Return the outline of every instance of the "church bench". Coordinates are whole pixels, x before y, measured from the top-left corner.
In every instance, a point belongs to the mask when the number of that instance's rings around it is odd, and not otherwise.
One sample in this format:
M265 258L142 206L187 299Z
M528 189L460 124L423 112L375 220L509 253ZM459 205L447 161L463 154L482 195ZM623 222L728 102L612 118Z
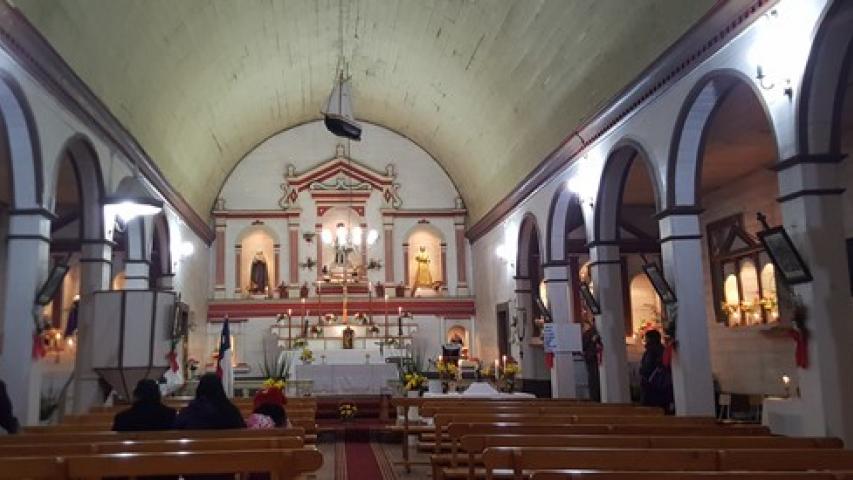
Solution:
M92 480L108 477L125 476L131 477L159 475L228 474L233 473L270 473L273 480L291 479L319 469L323 462L322 456L318 451L309 449L293 450L243 450L200 452L171 452L119 454L64 457L67 470L67 478Z
M465 434L458 443L467 454L467 458L459 456L456 448L452 449L451 455L434 454L431 459L435 478L443 478L439 471L444 466L457 467L463 458L469 469L469 478L473 478L474 467L481 463L481 454L486 448L504 446L527 447L572 447L595 448L627 448L676 449L691 448L714 449L769 449L842 448L843 444L839 438L796 438L772 436L691 436L597 435L541 435Z
M837 449L743 449L739 450L721 449L620 449L586 448L522 447L488 447L482 456L486 471L486 478L491 480L494 470L511 470L515 478L522 479L533 470L562 469L580 469L622 471L756 471L760 472L775 471L853 471L853 451Z
M86 432L107 431L112 429L112 419L105 423L62 423L58 425L24 427L23 432L29 434L34 434L58 432ZM316 436L317 426L315 418L290 418L288 419L293 427L303 429L308 436Z
M461 405L446 406L424 405L419 412L422 417L430 418L440 413L453 414L464 414L476 409L477 413L494 413L540 415L619 415L642 416L664 416L663 410L655 408L630 407L620 406L606 406L592 407L575 405L555 406L523 405L478 405L474 408L470 405L465 406Z
M76 432L61 432L48 430L56 427L42 427L41 433L24 433L16 435L0 436L0 445L36 443L43 444L70 443L89 443L118 441L213 438L249 438L272 437L302 437L306 443L312 443L301 428L259 429L200 430L174 430L139 432L116 432L108 431Z
M51 454L60 455L109 454L116 453L187 451L236 450L291 449L304 448L304 443L300 437L260 437L258 438L225 438L152 440L82 443L52 444L47 448ZM29 456L44 456L46 451L46 444L10 444L0 446L0 457Z
M19 480L34 480L49 479L51 480L67 478L65 461L62 457L46 456L44 451L41 457L24 457L0 458L0 479Z
M118 412L100 412L96 413L92 413L72 415L67 415L62 418L61 423L63 424L84 425L88 424L111 425L115 416ZM294 410L285 408L288 419L292 420L297 419L301 421L316 420L316 411L308 409L298 409ZM251 409L245 411L241 409L241 413L245 418L252 413Z
M531 480L666 480L670 479L697 480L844 480L852 479L853 475L838 474L825 472L679 472L618 472L596 471L558 470L550 471L536 471L530 476Z

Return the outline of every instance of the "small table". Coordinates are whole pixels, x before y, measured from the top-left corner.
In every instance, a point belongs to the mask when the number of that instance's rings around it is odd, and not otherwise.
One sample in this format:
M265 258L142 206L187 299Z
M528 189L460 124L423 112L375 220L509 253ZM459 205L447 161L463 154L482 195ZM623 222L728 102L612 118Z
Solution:
M766 397L762 403L762 417L761 421L762 425L769 427L772 433L790 436L805 436L805 431L802 420L803 412L803 408L801 399L797 397L786 398L778 397Z

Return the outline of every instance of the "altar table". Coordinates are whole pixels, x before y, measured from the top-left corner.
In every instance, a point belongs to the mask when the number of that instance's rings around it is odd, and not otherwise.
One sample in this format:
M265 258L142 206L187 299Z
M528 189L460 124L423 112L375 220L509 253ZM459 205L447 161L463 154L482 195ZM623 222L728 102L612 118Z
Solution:
M378 349L347 349L325 350L312 348L314 359L313 364L346 364L350 365L361 364L386 364L386 358L405 356L406 352L404 350L387 348L382 351ZM293 361L295 366L303 364L299 359L300 351L297 349L293 356Z
M769 397L763 399L762 406L762 425L769 427L772 433L790 436L806 436L805 428L803 424L803 409L801 400L795 397L791 398Z
M389 393L388 381L398 379L398 371L396 366L392 364L311 364L311 365L294 365L294 380L311 380L313 384L312 393L317 394L333 395L370 394Z

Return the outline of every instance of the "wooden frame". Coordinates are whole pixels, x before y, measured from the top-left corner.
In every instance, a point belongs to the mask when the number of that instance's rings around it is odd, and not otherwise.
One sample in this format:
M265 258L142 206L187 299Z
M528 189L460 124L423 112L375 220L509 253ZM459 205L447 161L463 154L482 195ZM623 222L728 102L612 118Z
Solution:
M780 277L789 285L808 282L812 280L813 278L808 268L784 228L780 226L763 230L758 233L758 237Z
M677 302L677 298L674 292L666 280L659 266L655 263L647 263L642 266L643 270L649 279L653 287L665 305L674 304Z
M68 272L70 268L68 264L64 262L57 262L51 270L46 281L44 283L40 289L36 297L36 304L40 306L45 306L50 303L57 291L60 287L65 276Z
M594 296L590 288L588 283L581 282L579 286L580 293L589 311L594 315L601 315L601 309L600 305L597 300Z

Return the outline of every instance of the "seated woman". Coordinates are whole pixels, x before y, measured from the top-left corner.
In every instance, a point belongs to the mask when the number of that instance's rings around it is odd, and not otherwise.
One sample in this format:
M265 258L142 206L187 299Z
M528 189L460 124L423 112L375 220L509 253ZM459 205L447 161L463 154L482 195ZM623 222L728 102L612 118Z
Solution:
M120 432L127 431L142 431L165 430L172 429L176 414L176 410L162 404L159 386L153 379L143 379L138 382L133 392L134 402L130 408L119 413L115 416L112 430Z
M246 426L238 408L228 400L219 377L213 373L208 373L201 376L196 392L196 397L184 408L177 415L174 425L175 429L230 429L245 428Z
M252 414L246 419L246 423L250 429L260 429L286 427L289 425L284 408L286 401L283 391L280 387L272 386L258 391L254 398L254 409Z

